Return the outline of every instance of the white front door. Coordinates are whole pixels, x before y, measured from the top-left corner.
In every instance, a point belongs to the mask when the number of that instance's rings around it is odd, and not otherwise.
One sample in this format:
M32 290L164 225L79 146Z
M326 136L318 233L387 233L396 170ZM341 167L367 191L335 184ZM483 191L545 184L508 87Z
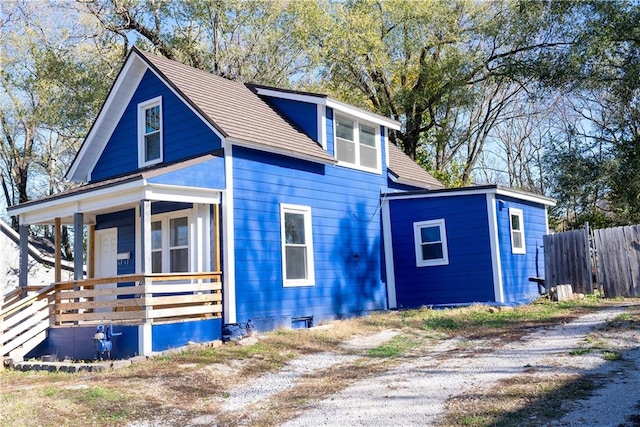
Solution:
M97 230L95 233L95 258L96 278L107 277L112 277L117 275L117 228L109 228L111 229ZM108 289L116 287L116 283L110 283L108 284L98 285L96 289ZM103 296L96 297L96 301L103 300L115 299L115 296ZM104 311L110 311L110 308L96 308L95 312Z

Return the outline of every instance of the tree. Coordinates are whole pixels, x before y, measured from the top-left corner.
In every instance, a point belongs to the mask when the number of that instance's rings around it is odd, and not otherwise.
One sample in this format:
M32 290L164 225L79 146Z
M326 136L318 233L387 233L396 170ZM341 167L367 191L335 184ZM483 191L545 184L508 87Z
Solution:
M418 3L385 1L357 1L332 3L328 21L323 29L324 68L323 73L329 89L335 96L368 107L403 122L402 130L391 135L392 141L402 147L408 155L449 183L468 184L492 129L507 118L514 97L535 83L531 77L532 64L545 59L550 52L571 45L574 41L560 24L566 16L564 6L541 2L471 2L459 0L450 2L426 1Z
M575 114L571 121L585 130L578 132L567 133L565 143L555 150L557 158L566 160L552 165L558 176L572 176L579 172L577 179L581 184L578 195L566 192L567 183L559 179L552 182L554 192L560 194L562 204L577 203L576 219L579 215L600 218L602 223L628 224L640 222L640 204L637 196L640 191L640 179L636 176L640 162L640 114L638 81L640 77L640 30L637 25L640 15L640 7L636 2L613 1L601 1L568 3L577 24L576 43L546 63L537 63L534 72L540 81L547 86L564 91L573 102ZM577 134L584 141L578 149L572 140ZM586 204L577 202L576 196L580 199L590 201Z
M179 2L147 0L143 2L115 0L87 0L81 2L85 9L96 18L103 28L121 38L124 53L132 41L149 50L154 50L164 56L233 80L261 83L288 87L314 72L317 44L308 31L319 19L321 12L318 2L268 2L256 0L188 0Z
M109 47L96 43L96 39L88 37L96 30L86 27L70 9L63 10L60 3L34 3L26 1L0 3L0 17L2 36L0 43L0 126L0 164L2 169L3 195L8 206L28 201L32 198L52 194L65 188L68 184L63 182L63 175L78 147L81 138L87 130L119 65L110 63Z

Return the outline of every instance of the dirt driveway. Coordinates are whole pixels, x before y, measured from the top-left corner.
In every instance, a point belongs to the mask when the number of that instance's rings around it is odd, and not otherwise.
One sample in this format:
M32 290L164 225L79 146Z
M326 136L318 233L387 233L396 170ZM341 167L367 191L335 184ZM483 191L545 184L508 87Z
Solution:
M292 419L268 419L268 423L289 427L306 426L379 426L486 425L470 416L468 422L455 412L460 404L464 413L473 412L474 402L496 398L502 393L509 381L533 384L557 381L574 381L579 378L593 378L598 388L588 393L575 395L576 399L564 399L557 403L556 413L562 414L551 421L547 419L538 421L534 415L525 420L513 421L505 418L491 425L598 426L640 426L640 335L636 328L613 328L611 321L623 318L628 307L621 304L590 313L568 323L549 328L541 328L516 341L504 343L500 338L474 340L455 338L442 341L428 349L419 349L392 368L356 381L336 393L316 402L310 397L305 410ZM293 395L300 399L305 382L312 381L330 370L348 371L357 367L360 359L357 354L325 353L298 357L278 372L261 377L251 383L233 388L219 401L220 414L178 419L181 425L260 425L266 413ZM386 331L376 335L359 338L344 344L353 348L372 348L392 338L396 332ZM130 427L175 425L178 420L162 417L131 423Z

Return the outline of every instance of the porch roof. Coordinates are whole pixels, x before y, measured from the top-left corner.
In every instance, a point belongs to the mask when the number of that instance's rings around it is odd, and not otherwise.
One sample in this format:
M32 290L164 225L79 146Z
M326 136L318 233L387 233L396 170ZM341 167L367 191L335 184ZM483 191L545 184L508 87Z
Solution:
M79 186L56 194L6 208L9 214L19 216L21 224L49 224L54 222L56 218L60 218L64 224L73 224L73 213L82 213L91 215L85 219L85 223L91 223L95 221L95 215L136 207L141 200L168 201L191 203L219 203L221 189L217 189L150 183L149 179L213 159L217 156L212 153L188 160L168 165L141 170L134 173L110 179Z

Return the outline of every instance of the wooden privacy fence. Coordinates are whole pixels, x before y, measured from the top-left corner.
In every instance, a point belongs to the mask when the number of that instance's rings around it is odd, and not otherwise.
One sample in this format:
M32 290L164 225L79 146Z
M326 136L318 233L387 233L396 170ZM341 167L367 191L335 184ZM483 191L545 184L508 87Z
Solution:
M575 230L543 236L545 264L545 278L547 286L554 286L564 284L571 284L574 292L587 293L593 293L592 268L590 242L588 225L583 229Z
M623 297L640 297L640 225L628 226L594 230L594 239L597 256L597 281L606 298Z

